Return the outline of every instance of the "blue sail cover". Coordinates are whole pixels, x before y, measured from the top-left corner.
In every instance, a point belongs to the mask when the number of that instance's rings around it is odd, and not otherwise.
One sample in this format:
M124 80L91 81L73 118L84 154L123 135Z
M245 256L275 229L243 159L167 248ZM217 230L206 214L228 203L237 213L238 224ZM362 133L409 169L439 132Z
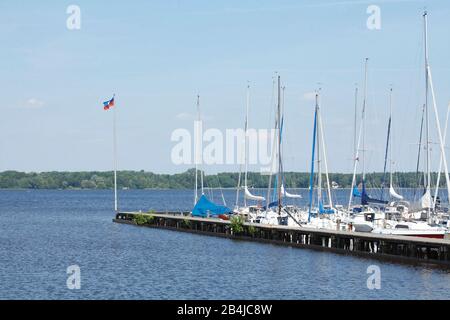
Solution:
M278 199L277 201L272 201L274 202L269 203L268 207L271 208L280 206L279 205ZM265 206L261 209L266 210L267 208L267 206Z
M232 212L232 210L225 206L217 205L209 200L204 194L200 198L192 211L192 216L201 217L207 217L208 215L213 216L217 216L223 214L228 214Z
M362 195L360 191L359 191L357 186L355 185L353 189L353 196L356 197L360 197L358 198L362 197Z
M371 198L371 197L367 195L365 185L365 183L363 179L362 186L361 205L368 205L369 203L378 204L388 204L388 201L385 201L377 199Z
M334 209L325 209L322 202L320 202L319 205L319 213L322 214L333 214L335 213Z

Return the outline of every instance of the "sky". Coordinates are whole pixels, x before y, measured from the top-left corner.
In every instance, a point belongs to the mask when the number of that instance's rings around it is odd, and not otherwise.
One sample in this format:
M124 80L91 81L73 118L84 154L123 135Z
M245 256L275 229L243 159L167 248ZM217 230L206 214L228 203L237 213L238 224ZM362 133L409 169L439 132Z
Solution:
M357 83L361 94L364 77L364 58L369 57L366 139L366 171L382 171L389 109L389 88L393 86L393 170L415 171L422 106L424 102L423 11L425 6L429 13L429 37L430 59L442 129L450 97L450 40L450 3L445 0L364 1L300 0L202 1L198 0L132 1L32 1L3 0L0 4L0 113L0 170L41 171L112 170L113 112L103 110L102 103L116 93L116 102L119 169L171 173L182 172L193 166L173 164L171 151L175 144L170 137L174 130L184 128L193 131L197 94L201 95L201 111L205 128L230 129L241 128L244 122L247 84L251 84L250 127L263 129L273 127L274 108L272 102L274 73L279 74L285 87L284 166L285 171L307 171L310 167L314 103L312 93L321 87L321 110L327 149L329 172L348 172L352 170L354 91ZM367 7L377 4L381 11L381 30L367 29ZM68 30L66 22L70 15L66 11L69 5L77 5L81 11L80 30ZM433 169L437 169L439 153L434 115L430 113ZM202 168L208 173L238 170L238 165L209 165ZM250 170L260 170L256 164ZM362 94L357 108L361 108Z

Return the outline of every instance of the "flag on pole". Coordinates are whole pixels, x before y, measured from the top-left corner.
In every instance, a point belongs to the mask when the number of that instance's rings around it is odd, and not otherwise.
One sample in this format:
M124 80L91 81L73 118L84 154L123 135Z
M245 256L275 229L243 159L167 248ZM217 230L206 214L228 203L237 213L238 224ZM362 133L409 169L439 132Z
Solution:
M111 99L107 101L103 102L104 110L108 110L112 107L114 106L114 97L113 95L112 99Z
M117 152L116 131L116 112L113 112L113 149L114 171L114 209L117 214L118 211L118 204L117 183ZM104 102L103 103L103 108L105 111L115 106L115 93L111 99Z

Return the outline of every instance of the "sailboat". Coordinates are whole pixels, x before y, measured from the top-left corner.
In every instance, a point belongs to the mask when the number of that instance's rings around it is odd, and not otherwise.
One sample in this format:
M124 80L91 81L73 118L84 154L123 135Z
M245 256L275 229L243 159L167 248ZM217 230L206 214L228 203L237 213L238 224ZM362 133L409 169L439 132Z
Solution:
M191 213L192 216L205 218L209 217L224 218L232 213L233 211L224 205L219 205L209 200L206 196L204 192L204 186L203 171L200 169L201 196L198 198L198 179L199 165L202 161L202 151L198 139L201 139L201 132L197 132L195 142L194 148L195 158L195 178L194 201L194 207ZM201 123L200 108L200 97L198 94L197 99L197 113L198 117L197 120L197 124L200 125Z
M241 188L241 169L239 174L237 190L236 197L235 213L244 216L245 220L253 221L256 217L261 208L261 203L265 201L265 198L262 196L255 195L251 193L248 187L248 169L249 157L248 153L249 149L249 136L248 132L249 126L249 120L250 98L250 87L248 84L247 88L246 111L245 121L244 126L244 141L243 160L245 166L244 175L244 184ZM244 191L244 206L239 208L239 194L241 189L245 190ZM248 206L247 200L252 201L256 201L258 205Z
M282 203L283 196L282 191L282 162L281 157L282 127L281 92L281 77L277 75L277 98L275 126L276 138L276 142L274 139L274 145L276 145L272 159L276 162L276 173L275 186L272 190L272 173L269 177L269 184L267 194L265 210L259 214L256 220L258 223L273 225L285 224L286 217L282 217L283 208ZM273 191L272 201L270 201L270 192Z
M298 194L292 194L285 190L284 185L283 183L281 186L281 192L284 197L288 198L297 199L301 199L302 197L302 195Z
M386 187L386 179L387 171L389 171L388 196L390 203L385 208L386 219L391 220L401 220L402 216L408 213L410 205L408 201L404 200L404 197L397 192L394 187L393 182L393 171L392 167L393 163L392 146L393 148L392 139L392 109L393 89L391 86L389 93L389 116L387 133L386 146L384 168L383 180L382 185L382 194L381 199L384 195L384 190ZM389 164L389 170L387 167Z
M333 205L330 180L328 173L328 165L326 153L326 148L321 115L320 111L319 92L316 92L315 99L315 105L313 131L311 167L309 193L309 205L303 217L302 221L306 227L313 228L340 230L346 230L346 224L341 221L341 213ZM328 203L326 206L322 188L322 165L324 165L327 190L326 191ZM315 165L317 162L317 174L315 171ZM314 198L314 191L316 191L316 195ZM314 183L317 179L317 184Z
M354 231L363 232L370 232L375 228L376 224L385 218L384 212L370 205L386 205L388 202L381 199L374 198L368 195L366 188L365 155L365 126L367 102L367 89L368 65L369 59L365 58L365 65L364 88L364 95L361 114L361 118L357 144L355 150L354 166L352 182L349 201L347 211L347 216L345 220L354 227ZM359 191L356 182L357 169L360 159L362 166L361 191ZM352 202L354 198L360 198L360 205L352 206ZM362 155L360 158L360 148L362 142Z
M311 182L310 191L310 206L309 210L304 210L294 205L287 205L283 200L287 198L297 199L301 198L301 195L288 193L284 188L282 152L282 143L284 120L283 104L280 103L280 94L277 107L277 115L275 127L277 134L277 138L278 146L276 150L274 159L277 161L277 170L274 189L269 181L268 199L269 199L270 191L273 190L273 202L267 201L266 210L259 217L258 222L266 224L281 225L287 225L293 227L306 227L326 229L336 229L337 225L335 220L338 216L337 211L333 206L331 192L331 186L328 174L328 167L326 155L325 141L323 133L323 127L320 114L318 98L320 98L318 92L316 98L314 126L312 165L311 178L313 182L315 173L314 170L315 157L317 151L317 162L319 163L318 184L317 193L318 197L317 206L312 208L312 193L315 186ZM328 205L324 204L322 196L322 178L321 165L322 161L320 158L322 154L327 186ZM280 92L280 80L278 77L278 92ZM339 223L345 230L345 223Z
M425 185L425 190L423 195L420 200L420 204L421 208L417 211L420 215L421 219L413 214L408 221L402 221L394 224L391 228L387 227L376 230L374 232L385 234L411 236L415 236L431 238L437 238L441 239L445 237L446 231L445 227L431 225L435 216L435 209L434 201L431 195L431 171L430 150L429 146L430 140L429 105L429 96L431 91L434 112L441 155L441 159L445 174L448 194L450 200L450 184L446 157L443 139L438 115L429 59L428 54L428 13L424 12L423 16L424 24L424 40L425 62L425 100L424 109L426 132L426 174L424 175ZM416 219L411 219L413 217Z
M314 118L312 153L309 194L309 222L312 214L314 182L314 171L315 157L317 156L318 171L317 178L317 214L321 215L324 214L334 214L335 212L333 205L331 193L331 189L328 172L328 166L327 162L325 144L322 124L319 103L319 94L317 91L315 99L316 99ZM328 203L328 209L324 209L324 201L322 193L322 161L325 166L325 174L327 186ZM321 158L323 152L323 162Z
M444 171L447 187L447 193L450 200L450 186L445 148L445 136L447 132L449 110L447 110L447 116L443 139L437 108L428 51L428 13L424 12L423 16L424 30L425 73L425 102L423 105L423 112L420 133L419 148L417 162L417 168L416 172L418 173L420 164L423 131L425 131L425 166L426 168L423 174L423 193L419 201L411 204L411 210L404 218L411 220L420 220L432 223L436 223L438 195L440 181L441 171ZM430 131L431 127L430 122L430 94L431 92L432 104L436 122L435 126L439 140L440 154L440 162L434 197L431 193L431 164Z
M392 122L392 98L393 91L392 87L390 90L389 105L390 114L389 115L388 128L385 159L384 173L386 173L386 163L389 157L389 194L391 198L399 200L403 200L405 198L404 197L397 193L394 188L393 183L393 173L392 166L393 162L392 157L392 134L391 130ZM384 187L384 182L386 181L383 181L383 189Z
M441 202L439 196L440 181L442 170L443 161L441 156L439 167L439 171L438 171L436 184L435 193L433 200L433 207L435 214L435 222L446 227L448 232L450 233L450 214L447 206L447 210L441 207ZM450 102L447 107L447 111L444 132L444 143L445 145L448 128L450 113Z
M276 165L271 167L276 167L276 173L273 188L272 185L272 174L270 174L266 201L266 205L263 207L264 211L260 212L255 220L255 222L272 225L290 225L290 223L297 227L301 224L293 211L297 211L294 206L285 206L283 200L287 198L297 199L301 198L301 195L294 194L287 192L284 186L283 166L282 155L282 139L284 120L283 112L284 106L284 87L283 90L283 100L281 96L281 79L279 75L277 78L277 100L275 125L276 139L274 139L274 145L272 157L272 165L274 165L276 160ZM272 201L269 193L273 192Z

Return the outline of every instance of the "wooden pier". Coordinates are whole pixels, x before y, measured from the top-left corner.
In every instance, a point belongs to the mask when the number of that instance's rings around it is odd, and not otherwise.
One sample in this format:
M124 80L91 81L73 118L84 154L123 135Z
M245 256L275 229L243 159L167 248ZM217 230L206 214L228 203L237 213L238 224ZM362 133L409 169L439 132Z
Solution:
M282 226L275 226L251 223L242 223L238 231L232 229L233 224L229 221L213 218L199 218L190 216L189 212L164 212L152 213L130 212L119 212L113 220L115 222L194 233L227 238L263 242L288 246L313 249L380 259L413 263L421 263L432 264L450 268L450 241L417 237L382 235L366 233L339 231Z

